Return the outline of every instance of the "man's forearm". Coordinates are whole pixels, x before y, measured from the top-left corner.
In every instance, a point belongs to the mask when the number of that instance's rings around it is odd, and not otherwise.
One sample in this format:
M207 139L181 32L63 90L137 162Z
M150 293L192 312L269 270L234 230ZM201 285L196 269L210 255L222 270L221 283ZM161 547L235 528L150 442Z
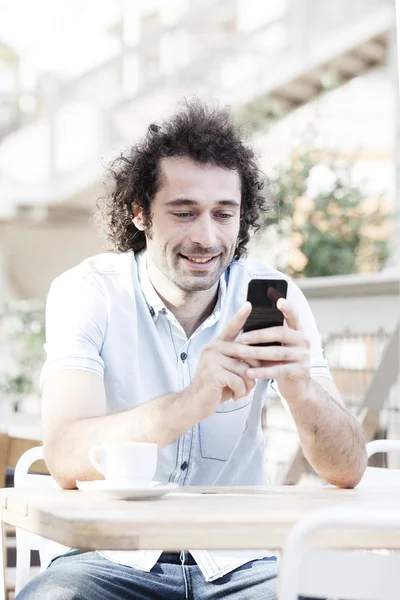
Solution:
M161 397L124 412L78 420L68 423L55 430L53 436L44 436L44 451L49 470L61 487L66 488L74 488L77 480L91 480L103 478L99 472L94 469L90 463L88 457L89 449L96 444L119 442L149 442L156 443L161 448L173 442L203 418L196 408L197 403L189 401L190 390L186 389L182 392Z
M361 426L355 418L342 406L327 393L317 382L310 380L308 397L300 403L293 402L289 406L297 426L303 451L307 459L321 477L331 483L340 487L354 487L360 480L365 470L366 464L366 457L365 442Z

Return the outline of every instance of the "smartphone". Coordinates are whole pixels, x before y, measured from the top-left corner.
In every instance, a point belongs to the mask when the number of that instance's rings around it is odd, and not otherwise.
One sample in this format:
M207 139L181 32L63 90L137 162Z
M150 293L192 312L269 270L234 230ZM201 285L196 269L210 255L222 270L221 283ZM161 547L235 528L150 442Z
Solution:
M252 310L244 326L243 331L244 332L278 326L282 326L284 322L284 317L282 312L277 308L276 304L279 298L286 298L287 294L287 281L283 279L254 279L249 282L248 289L247 299L252 305ZM257 346L270 346L281 345L280 342L269 342L271 343L255 344Z

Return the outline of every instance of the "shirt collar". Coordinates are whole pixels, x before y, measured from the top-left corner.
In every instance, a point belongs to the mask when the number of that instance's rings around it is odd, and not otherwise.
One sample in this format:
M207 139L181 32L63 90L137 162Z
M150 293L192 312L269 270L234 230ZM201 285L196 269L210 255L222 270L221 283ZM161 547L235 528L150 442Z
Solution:
M147 252L145 250L136 254L136 259L138 267L138 277L142 291L152 317L155 321L160 313L165 314L170 313L153 286L148 275L147 264ZM227 289L227 280L229 271L229 267L222 275L219 282L218 295L216 304L212 313L198 329L201 330L216 323L219 319L225 302Z
M161 311L164 315L166 313L167 309L160 297L157 293L150 280L147 268L147 253L145 250L135 255L138 266L138 276L141 288L151 315L155 320Z

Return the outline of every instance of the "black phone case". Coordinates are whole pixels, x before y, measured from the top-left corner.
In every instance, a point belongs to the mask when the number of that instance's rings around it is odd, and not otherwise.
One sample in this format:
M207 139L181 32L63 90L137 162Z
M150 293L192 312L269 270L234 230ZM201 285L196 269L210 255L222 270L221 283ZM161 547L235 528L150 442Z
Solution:
M282 279L277 280L261 279L256 279L250 281L247 298L252 304L252 310L243 328L243 332L256 330L273 327L282 326L284 322L284 317L281 311L275 306L267 306L267 291L269 287L276 289L282 297L286 298L287 292L287 281ZM269 342L271 343L253 344L256 346L277 346L282 345L278 342ZM265 296L265 306L261 305Z

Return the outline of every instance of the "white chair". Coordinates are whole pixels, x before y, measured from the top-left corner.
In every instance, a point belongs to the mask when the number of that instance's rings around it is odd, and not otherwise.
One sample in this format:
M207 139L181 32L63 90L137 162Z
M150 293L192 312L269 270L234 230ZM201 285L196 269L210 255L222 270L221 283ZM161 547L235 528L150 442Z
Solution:
M299 595L317 598L344 598L348 600L398 600L400 593L400 574L398 554L385 555L329 549L329 537L326 547L317 549L310 544L314 535L319 533L319 543L323 534L334 527L336 532L341 528L374 528L400 531L400 511L385 512L374 510L347 510L333 508L315 512L303 519L293 527L286 542L281 563L279 581L279 600L297 600Z
M46 568L51 559L57 552L63 553L70 549L59 544L17 528L16 531L16 575L15 592L18 593L21 589L30 579L30 570L31 550L38 550L40 554L41 571ZM25 487L55 488L60 489L55 480L50 475L41 475L27 473L34 462L44 459L42 446L38 446L27 451L21 456L16 465L14 475L14 487Z
M376 486L381 486L400 485L400 469L394 469L374 467L367 467L364 475L357 487ZM367 454L368 458L374 454L379 453L400 452L400 440L375 440L366 445Z
M391 528L400 527L400 513L383 514L378 511L359 512L338 510L334 508L320 511L300 521L291 531L284 550L280 573L280 591L279 600L293 600L300 595L323 598L345 598L349 600L375 600L396 598L400 597L400 558L397 552L388 554L310 547L309 540L315 532L331 527L345 527L350 524L358 526L371 526ZM400 486L400 469L394 469L368 467L357 488ZM367 458L376 453L400 452L400 440L377 440L366 444Z

